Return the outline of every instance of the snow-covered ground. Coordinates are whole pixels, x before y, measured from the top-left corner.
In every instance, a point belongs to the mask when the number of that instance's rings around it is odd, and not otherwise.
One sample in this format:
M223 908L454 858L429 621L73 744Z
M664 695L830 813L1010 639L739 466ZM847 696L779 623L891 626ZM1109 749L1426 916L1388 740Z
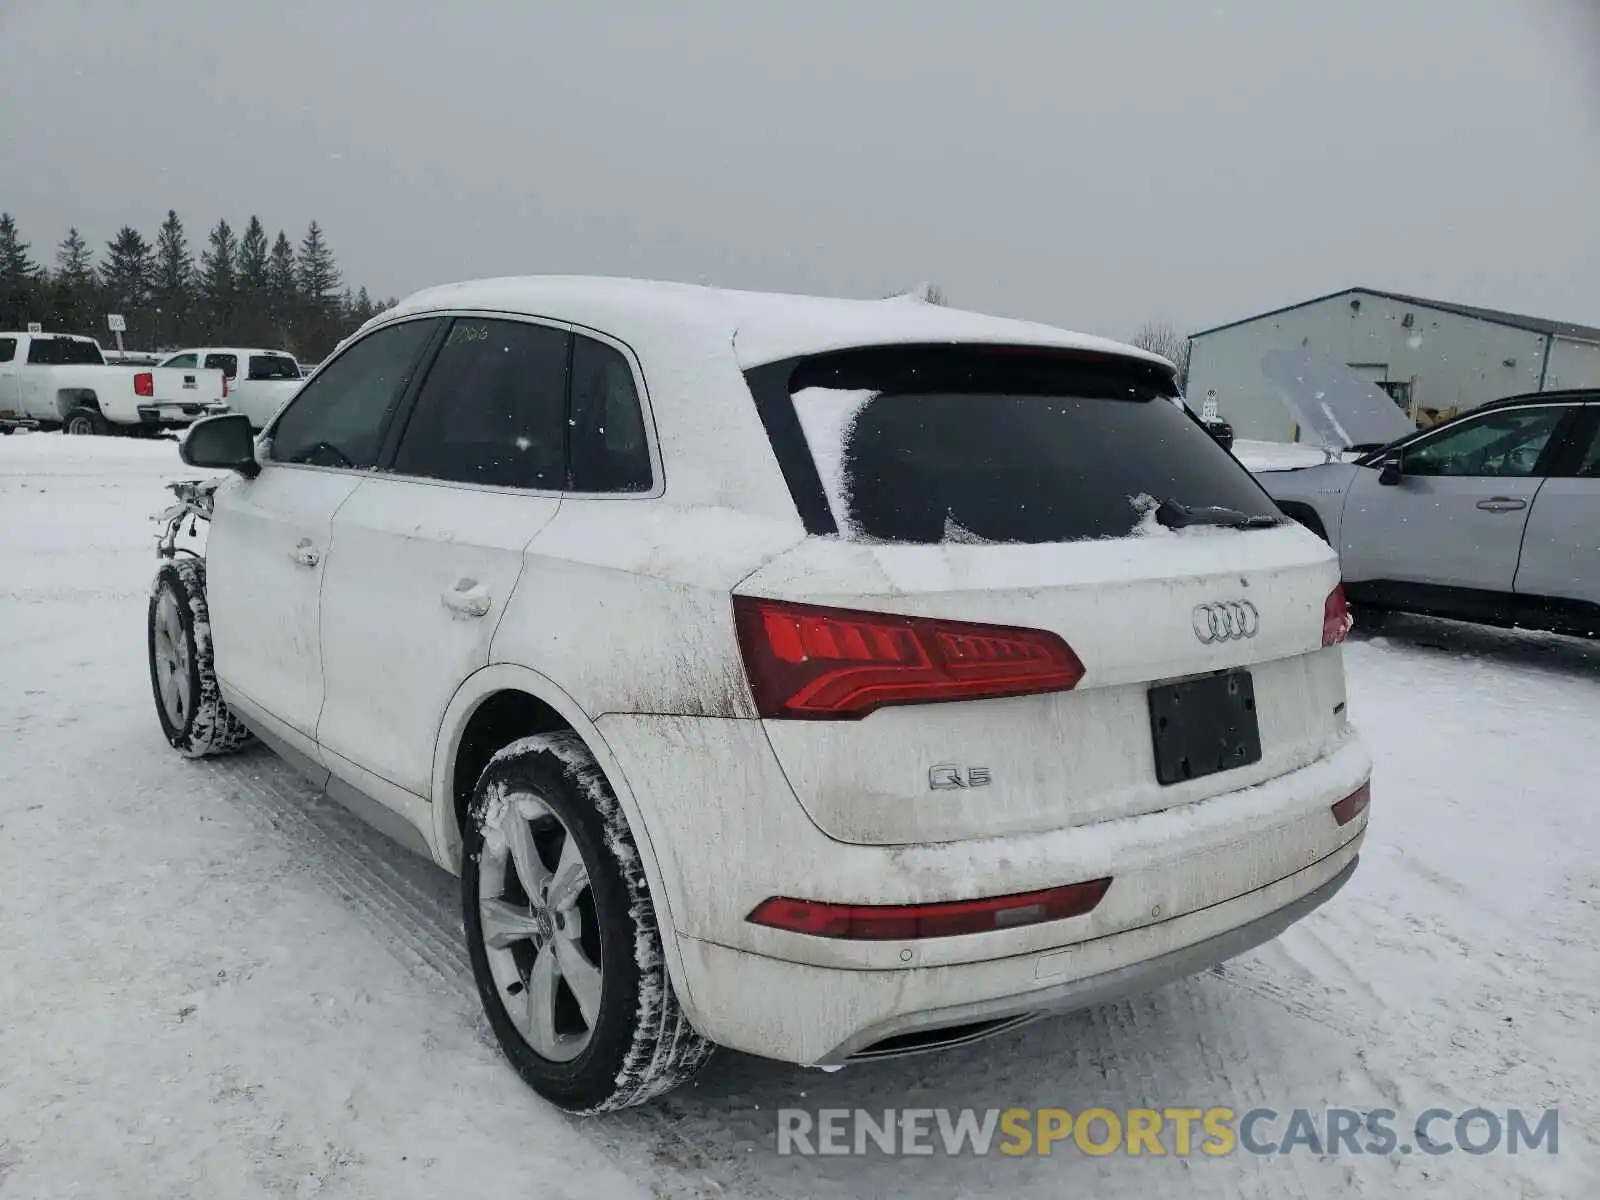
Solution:
M1600 1196L1600 646L1413 621L1348 648L1351 706L1377 757L1373 818L1362 866L1345 892L1278 941L1220 971L1132 1001L1038 1024L968 1049L826 1075L722 1053L694 1083L652 1108L580 1123L549 1110L502 1063L480 1016L461 947L453 881L320 801L265 752L199 764L173 756L159 736L145 668L145 601L162 479L186 476L171 444L29 435L0 439L0 1197L544 1197L1101 1196ZM775 1110L786 1107L1319 1107L1464 1108L1562 1108L1559 1156L1094 1158L1059 1150L1049 1158L796 1158L777 1155Z

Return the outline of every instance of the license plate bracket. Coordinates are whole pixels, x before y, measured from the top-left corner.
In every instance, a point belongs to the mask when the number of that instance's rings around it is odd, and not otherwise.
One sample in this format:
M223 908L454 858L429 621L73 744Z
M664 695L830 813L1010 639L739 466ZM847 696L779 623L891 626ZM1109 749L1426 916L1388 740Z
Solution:
M1248 671L1235 670L1150 688L1147 693L1157 778L1163 787L1259 762L1262 752L1252 677Z

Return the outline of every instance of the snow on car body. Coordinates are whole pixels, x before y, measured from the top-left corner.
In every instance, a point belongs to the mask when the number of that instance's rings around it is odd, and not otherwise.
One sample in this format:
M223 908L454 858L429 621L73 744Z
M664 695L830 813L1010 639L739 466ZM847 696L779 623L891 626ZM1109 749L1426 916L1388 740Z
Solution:
M921 304L773 296L612 279L487 280L418 292L349 339L269 428L255 453L233 417L200 425L184 445L187 462L241 468L217 493L205 587L221 696L237 718L380 827L463 876L467 933L490 1022L524 1077L560 1104L590 1109L649 1098L697 1064L696 1038L796 1063L828 1065L966 1041L1050 1010L1086 1004L1204 968L1267 939L1333 894L1353 870L1366 821L1367 754L1347 723L1340 643L1347 629L1334 554L1292 522L1178 404L1167 363L1113 342ZM585 855L597 915L565 917L522 877L567 869L566 848L605 844L620 874ZM596 922L638 952L602 985L563 946L561 931ZM537 1017L544 992L596 1011L584 1034ZM518 937L568 953L564 965L505 957ZM529 827L563 847L561 864L526 858Z

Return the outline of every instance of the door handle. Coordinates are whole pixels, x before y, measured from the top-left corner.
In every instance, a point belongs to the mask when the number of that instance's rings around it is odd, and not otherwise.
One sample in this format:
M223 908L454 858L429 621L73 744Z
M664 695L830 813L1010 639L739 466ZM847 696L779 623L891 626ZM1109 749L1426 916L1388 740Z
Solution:
M290 553L290 557L300 565L308 567L315 567L321 559L318 552L309 540L301 539Z
M1494 497L1477 502L1477 507L1482 510L1493 512L1506 512L1520 510L1526 508L1526 501L1518 498L1506 497Z
M442 600L446 608L458 615L471 618L480 618L488 614L492 606L492 601L489 593L483 585L473 580L464 579L443 593Z

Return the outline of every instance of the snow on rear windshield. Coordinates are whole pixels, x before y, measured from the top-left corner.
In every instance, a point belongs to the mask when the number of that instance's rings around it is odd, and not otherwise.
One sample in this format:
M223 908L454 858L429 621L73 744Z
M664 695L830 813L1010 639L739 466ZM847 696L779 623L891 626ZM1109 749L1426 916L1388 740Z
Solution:
M997 391L904 390L804 387L792 393L793 404L836 522L845 538L888 543L1047 543L1139 535L1147 528L1150 503L1168 499L1193 507L1224 507L1252 516L1279 516L1275 506L1250 476L1179 407L1155 393L1125 388L1087 395Z
M803 389L793 394L795 409L833 514L841 530L858 537L861 530L854 528L851 516L851 493L845 465L845 457L856 419L861 409L878 394L870 390L846 391L818 387Z

